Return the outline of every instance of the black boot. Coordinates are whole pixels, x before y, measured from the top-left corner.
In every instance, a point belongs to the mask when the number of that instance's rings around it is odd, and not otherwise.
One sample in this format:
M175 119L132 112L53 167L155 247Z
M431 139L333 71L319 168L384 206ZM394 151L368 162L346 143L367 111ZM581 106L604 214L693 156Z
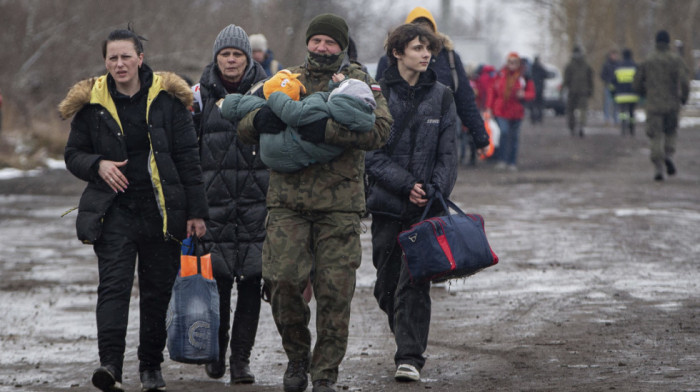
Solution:
M249 367L250 360L250 356L255 339L259 317L254 317L250 315L236 315L234 318L232 332L230 366L231 380L231 384L251 384L255 382L255 378Z
M226 368L226 363L225 359L229 341L228 331L221 331L220 327L219 340L219 357L218 361L206 364L205 369L206 374L211 378L216 379L222 378L224 376ZM227 330L227 325L225 327Z
M254 345L258 325L261 302L260 292L261 288L261 284L260 279L241 280L238 284L238 295L232 328L231 339L231 353L230 362L231 384L249 384L255 382L255 378L249 367L251 351Z

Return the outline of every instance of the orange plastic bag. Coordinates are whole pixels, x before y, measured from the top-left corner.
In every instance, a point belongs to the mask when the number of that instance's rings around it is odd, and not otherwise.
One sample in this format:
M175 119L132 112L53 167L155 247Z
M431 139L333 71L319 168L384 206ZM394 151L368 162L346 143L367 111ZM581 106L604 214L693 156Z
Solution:
M489 144L486 148L486 152L480 156L480 160L485 160L493 155L498 144L498 138L500 138L500 130L495 120L491 118L488 112L484 112L482 116L484 121L485 130L487 131L490 140Z
M195 240L194 247L200 249L194 249L195 255L190 255L182 254L181 257L180 276L183 277L200 274L206 279L213 280L213 274L210 254L198 255L196 254L202 252L202 246L201 241ZM202 271L198 271L198 264L200 269ZM200 259L198 263L198 258Z

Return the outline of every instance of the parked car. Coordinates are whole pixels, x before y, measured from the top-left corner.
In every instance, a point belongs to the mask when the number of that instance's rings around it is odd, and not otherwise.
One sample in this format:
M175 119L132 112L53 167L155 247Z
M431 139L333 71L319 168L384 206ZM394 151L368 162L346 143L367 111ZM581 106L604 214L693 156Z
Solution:
M556 115L564 115L566 111L566 91L562 91L563 78L560 70L555 66L551 64L543 64L548 73L548 78L545 79L543 96L545 109L552 109Z

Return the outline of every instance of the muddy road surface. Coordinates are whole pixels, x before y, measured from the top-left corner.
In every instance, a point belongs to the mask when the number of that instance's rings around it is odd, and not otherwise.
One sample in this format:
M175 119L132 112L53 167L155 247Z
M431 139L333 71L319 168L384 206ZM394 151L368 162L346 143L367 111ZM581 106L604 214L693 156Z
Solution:
M353 305L349 345L336 388L343 391L700 391L700 128L681 129L676 162L679 174L660 183L654 181L643 125L634 138L620 136L619 131L591 120L585 138L572 138L565 129L563 118L546 117L544 126L523 125L518 172L496 171L493 164L481 162L475 167L462 166L452 199L466 211L483 214L490 243L501 259L500 263L471 277L432 287L433 310L426 365L417 384L397 384L393 379L395 346L384 317L372 295L374 276L370 255L370 233L363 234L364 255ZM89 376L98 364L94 310L96 299L97 269L92 247L81 245L74 235L75 213L59 217L77 203L82 184L60 168L20 178L0 180L0 312L4 327L0 331L0 391L93 391ZM250 386L232 386L223 380L208 380L202 366L180 364L167 359L162 367L169 391L281 391L286 360L268 308L264 304L251 366L258 382ZM137 369L138 291L133 290L123 384L128 391L140 391Z

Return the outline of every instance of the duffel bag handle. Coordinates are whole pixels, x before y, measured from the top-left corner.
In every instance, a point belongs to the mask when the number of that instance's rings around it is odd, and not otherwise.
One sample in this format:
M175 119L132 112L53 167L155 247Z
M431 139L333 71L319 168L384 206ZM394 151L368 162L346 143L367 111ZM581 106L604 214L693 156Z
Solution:
M440 191L438 189L434 195L428 202L420 219L420 221L424 221L433 203L436 199L440 201L447 215L449 215L449 208L451 208L461 215L466 216L466 215L455 203L448 199L446 201Z

